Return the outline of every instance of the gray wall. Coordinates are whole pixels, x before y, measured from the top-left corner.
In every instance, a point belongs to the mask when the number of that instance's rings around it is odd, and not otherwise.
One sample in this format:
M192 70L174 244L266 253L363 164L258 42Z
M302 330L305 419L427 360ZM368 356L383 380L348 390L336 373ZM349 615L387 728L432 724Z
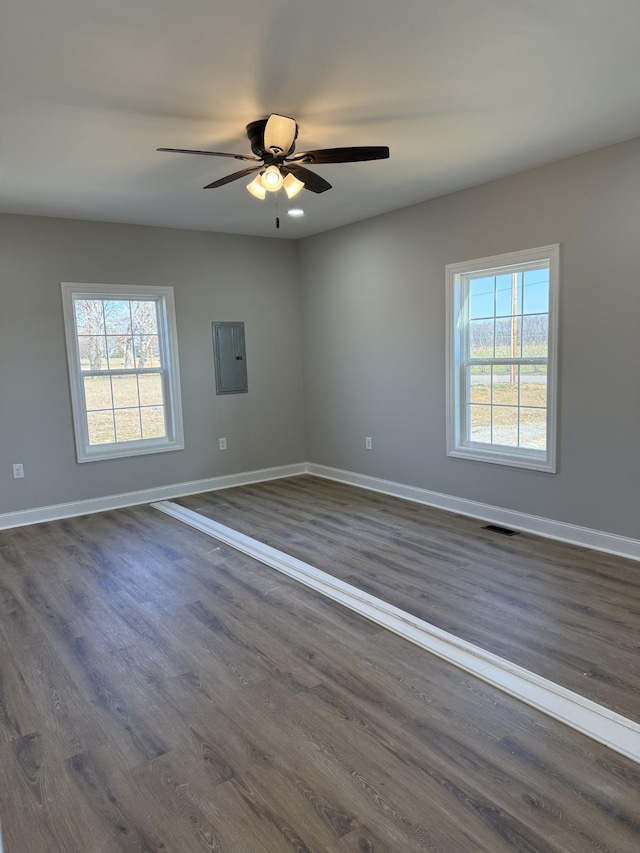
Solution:
M305 461L297 250L294 242L144 227L5 215L0 216L0 513L120 493L218 475ZM78 464L75 457L60 291L60 281L175 286L186 450L134 458ZM215 396L211 331L211 321L242 320L246 325L249 394ZM11 463L24 462L26 479L13 481ZM221 452L217 449L219 436L227 436L229 450Z
M640 456L636 445L640 420L640 238L640 139L495 182L298 242L99 223L0 215L0 513L113 494L306 460L631 537L640 537ZM450 458L445 455L445 309L444 266L449 263L557 242L562 248L560 337L559 468L555 475ZM75 459L59 282L72 281L174 285L176 294L186 451L79 465ZM225 397L215 396L210 321L246 321L250 394ZM12 462L25 463L26 480L11 479ZM364 435L374 436L374 450L364 451ZM217 450L219 436L227 436L229 451Z
M537 515L635 538L640 537L640 454L638 444L640 418L640 139L511 177L304 240L301 246L308 460ZM561 243L559 447L559 473L550 474L446 457L445 449L445 264L550 244ZM373 437L374 450L364 450L365 434Z

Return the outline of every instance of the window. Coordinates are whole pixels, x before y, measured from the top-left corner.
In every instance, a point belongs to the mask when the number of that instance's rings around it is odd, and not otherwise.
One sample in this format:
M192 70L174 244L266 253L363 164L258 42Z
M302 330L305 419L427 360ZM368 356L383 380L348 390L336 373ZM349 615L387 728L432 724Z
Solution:
M448 402L447 453L452 456L553 472L555 468L557 311L559 246L555 245L447 266L448 312Z
M137 287L63 283L62 288L69 371L78 463L83 462L183 449L183 436L173 287Z

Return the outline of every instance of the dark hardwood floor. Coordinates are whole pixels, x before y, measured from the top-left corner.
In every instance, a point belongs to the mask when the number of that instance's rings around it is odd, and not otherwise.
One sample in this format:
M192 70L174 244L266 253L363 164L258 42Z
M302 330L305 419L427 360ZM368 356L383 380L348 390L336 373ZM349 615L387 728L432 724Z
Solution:
M0 810L6 853L157 853L400 853L418 851L446 853L607 853L635 853L640 847L640 767L223 545L146 506L0 533ZM633 566L621 562L615 582L614 560L599 556L593 582L578 580L594 555L568 550L560 562L570 573L557 594L541 589L555 575L552 558L520 536L515 554L479 533L474 547L481 594L467 593L466 621L463 600L466 520L455 538L437 513L430 528L419 521L426 509L406 504L395 520L386 499L333 485L314 502L312 479L298 479L188 499L222 521L260 538L274 517L272 535L286 551L310 549L302 558L357 582L358 576L378 594L405 565L389 566L396 549L405 542L418 563L440 568L439 598L455 600L446 623L489 633L489 623L473 628L474 611L507 606L494 593L506 563L513 567L509 597L520 580L535 602L519 617L528 625L544 602L542 633L551 646L554 614L564 613L571 590L591 589L587 609L574 608L575 634L584 639L586 659L597 612L613 611L620 596L621 652L633 642L633 586L625 602L618 587ZM418 573L407 580L417 602L439 614L428 582ZM599 643L615 632L608 618L595 632ZM614 686L622 701L630 672ZM395 538L384 543L384 525L393 527ZM505 628L494 614L494 632L504 636Z
M314 477L297 477L180 499L176 502L305 561L436 626L564 686L640 723L640 563L523 533L510 538L484 530L484 522Z

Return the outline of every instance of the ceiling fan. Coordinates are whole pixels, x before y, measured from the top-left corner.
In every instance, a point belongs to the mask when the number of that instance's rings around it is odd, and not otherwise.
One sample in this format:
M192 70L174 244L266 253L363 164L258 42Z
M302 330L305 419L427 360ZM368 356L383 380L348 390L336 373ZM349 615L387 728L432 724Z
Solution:
M259 173L246 187L255 197L264 199L267 192L277 192L282 187L291 199L303 188L317 194L327 191L333 186L318 174L306 168L306 164L318 164L355 162L389 158L389 148L385 146L344 147L307 151L295 155L295 143L298 133L298 126L294 119L272 113L267 119L260 119L247 124L246 131L254 156L201 150L166 148L157 148L163 152L187 153L231 158L258 163L224 177L207 185L205 189L219 187L254 173Z

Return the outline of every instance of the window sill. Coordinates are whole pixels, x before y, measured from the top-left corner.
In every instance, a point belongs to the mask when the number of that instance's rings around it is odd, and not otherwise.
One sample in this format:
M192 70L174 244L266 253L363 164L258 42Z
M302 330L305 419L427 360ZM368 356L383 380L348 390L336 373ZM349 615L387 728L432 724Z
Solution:
M78 462L81 463L131 457L185 449L184 442L164 440L147 439L140 441L115 444L95 445L90 447L78 448Z
M479 446L461 445L447 451L447 456L464 459L540 471L548 473L556 473L556 467L555 460L547 458L545 454L534 451L527 453L491 448L486 449Z

